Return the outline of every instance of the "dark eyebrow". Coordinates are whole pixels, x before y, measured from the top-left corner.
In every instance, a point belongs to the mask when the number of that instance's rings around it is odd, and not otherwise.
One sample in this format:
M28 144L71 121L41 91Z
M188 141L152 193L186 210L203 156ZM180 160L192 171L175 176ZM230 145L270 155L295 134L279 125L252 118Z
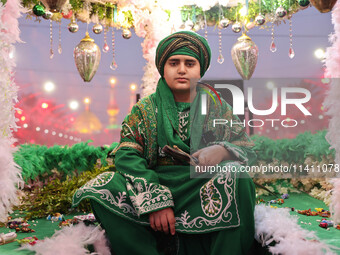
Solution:
M187 62L192 63L197 61L192 59L188 59L184 61ZM174 58L170 59L167 61L180 61L180 59Z

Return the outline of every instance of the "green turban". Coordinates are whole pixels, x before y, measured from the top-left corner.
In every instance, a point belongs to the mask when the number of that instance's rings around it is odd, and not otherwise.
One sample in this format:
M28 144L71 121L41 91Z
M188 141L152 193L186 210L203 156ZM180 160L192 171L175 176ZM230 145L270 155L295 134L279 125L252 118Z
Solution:
M168 58L174 55L187 55L195 58L199 61L200 65L200 73L201 77L204 75L210 64L211 55L211 51L208 43L205 38L194 32L188 31L181 31L172 34L162 40L159 44L156 51L156 58L155 60L156 66L162 78L164 74L164 66Z

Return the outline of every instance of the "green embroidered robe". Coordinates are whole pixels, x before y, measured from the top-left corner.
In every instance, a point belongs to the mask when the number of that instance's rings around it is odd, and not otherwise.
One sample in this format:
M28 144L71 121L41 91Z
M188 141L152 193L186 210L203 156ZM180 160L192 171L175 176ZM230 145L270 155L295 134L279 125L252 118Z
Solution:
M121 138L120 144L114 149L116 171L102 173L79 189L73 196L73 206L77 206L82 199L87 198L93 199L117 215L143 225L149 225L149 213L155 211L169 207L174 209L176 220L176 231L187 233L202 233L240 226L240 213L238 209L238 201L243 198L240 195L236 173L232 173L211 175L210 179L204 178L191 178L188 165L179 164L163 153L157 143L157 127L156 118L157 110L155 93L139 101L122 123ZM230 124L213 127L212 122L215 118L231 120L239 122L238 118L232 114L230 106L222 99L223 105L208 115L205 119L205 130L199 131L189 126L189 103L177 103L179 122L178 130L174 130L188 146L190 142L190 132L196 132L204 134L210 134L209 139L202 140L198 145L198 149L207 145L218 144L222 145L236 157L237 161L221 162L220 166L228 164L238 167L242 164L250 164L257 158L251 148L253 144L245 132L243 126ZM208 107L216 107L209 100ZM253 217L253 212L249 212L249 217ZM242 194L242 196L253 196L250 194Z

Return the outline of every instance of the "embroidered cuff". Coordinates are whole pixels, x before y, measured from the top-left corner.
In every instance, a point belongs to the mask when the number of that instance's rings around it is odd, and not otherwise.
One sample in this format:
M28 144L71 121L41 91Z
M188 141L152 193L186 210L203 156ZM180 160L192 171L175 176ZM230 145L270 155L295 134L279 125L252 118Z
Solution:
M129 182L127 185L127 189L130 195L130 199L135 209L138 216L169 207L175 206L174 204L171 192L168 188L162 185L158 184L150 184L146 187L146 191L142 192L139 192Z
M143 147L137 143L131 142L123 142L116 146L116 148L109 154L111 155L115 155L115 154L119 149L123 147L127 147L135 149L142 155L143 155Z

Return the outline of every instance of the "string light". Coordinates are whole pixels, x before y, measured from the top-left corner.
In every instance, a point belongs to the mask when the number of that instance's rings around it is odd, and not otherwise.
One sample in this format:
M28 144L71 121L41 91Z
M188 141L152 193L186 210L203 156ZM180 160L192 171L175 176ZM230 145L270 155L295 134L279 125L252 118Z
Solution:
M116 80L113 76L110 80L110 84L112 85L116 84Z
M131 84L130 86L130 90L134 92L137 88L137 85L135 84Z
M47 92L51 92L55 90L55 84L53 82L49 81L45 83L44 86L44 90Z
M48 104L46 103L42 103L41 107L44 109L48 108Z
M74 100L72 100L69 104L69 108L73 110L77 110L79 108L79 104L78 101Z
M315 57L319 59L324 59L325 57L325 51L323 49L319 48L320 49L316 49L314 53Z

